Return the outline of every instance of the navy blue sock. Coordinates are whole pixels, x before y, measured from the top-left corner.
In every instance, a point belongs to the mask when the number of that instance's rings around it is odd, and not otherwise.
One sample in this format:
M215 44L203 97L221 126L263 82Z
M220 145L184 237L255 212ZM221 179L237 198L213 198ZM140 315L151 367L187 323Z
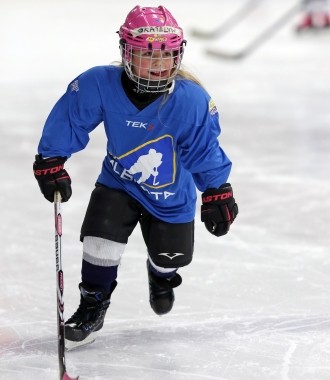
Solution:
M155 268L152 265L148 259L148 264L152 273L156 276L158 277L165 278L170 278L174 276L178 270L176 269L173 271L165 273L159 271Z
M82 268L81 273L82 277L82 281L86 283L91 286L99 287L103 289L108 293L110 293L111 285L116 278L117 278L117 274L118 266L113 266L107 267L90 264L90 263L84 260L82 262Z

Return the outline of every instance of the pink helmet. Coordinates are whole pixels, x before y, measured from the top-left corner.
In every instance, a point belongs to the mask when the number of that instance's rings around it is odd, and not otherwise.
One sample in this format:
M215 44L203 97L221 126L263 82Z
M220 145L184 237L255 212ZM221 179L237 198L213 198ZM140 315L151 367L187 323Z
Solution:
M129 12L124 23L120 28L119 32L121 53L122 59L126 72L130 79L135 82L139 91L152 92L160 92L168 90L180 66L186 41L183 38L183 30L179 27L177 22L170 12L164 6L152 7L145 7L137 6ZM165 51L168 59L170 53L172 58L172 65L169 71L169 75L161 76L157 79L152 73L152 66L156 64L156 58L152 57L157 54L157 61L160 67L156 69L160 72L163 66L159 61L159 54L164 54ZM150 62L150 75L141 72L142 70L138 63L146 52L151 53Z

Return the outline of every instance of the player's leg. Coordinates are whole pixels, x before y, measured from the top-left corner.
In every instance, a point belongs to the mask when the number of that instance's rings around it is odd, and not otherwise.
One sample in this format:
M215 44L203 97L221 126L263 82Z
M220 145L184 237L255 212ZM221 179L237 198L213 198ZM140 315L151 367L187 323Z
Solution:
M168 313L172 309L175 298L173 289L181 284L182 280L180 275L176 272L179 268L188 265L192 260L194 244L194 221L187 223L173 224L164 222L146 213L140 222L144 239L148 249L148 255L147 266L149 285L149 296L150 306L156 314L161 315Z
M140 211L136 206L136 202L124 192L97 185L92 193L81 231L81 239L83 243L83 254L80 289L80 304L77 310L67 322L65 331L66 339L74 341L82 341L92 332L97 331L102 328L106 312L109 306L111 295L117 285L117 271L129 237L136 225L140 217Z

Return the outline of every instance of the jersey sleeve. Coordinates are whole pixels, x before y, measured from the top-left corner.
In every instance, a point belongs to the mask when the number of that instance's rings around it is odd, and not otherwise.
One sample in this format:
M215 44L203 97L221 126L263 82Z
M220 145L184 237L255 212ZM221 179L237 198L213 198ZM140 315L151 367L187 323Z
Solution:
M190 110L188 120L189 121L184 134L181 139L180 148L180 157L183 167L192 174L196 187L202 192L209 188L217 188L228 180L231 169L232 163L220 145L219 138L221 131L218 111L212 99L207 94L198 97L198 99L192 102L195 106L190 105Z
M85 148L89 141L89 133L99 125L103 120L103 110L99 87L100 80L97 68L94 68L87 71L79 76L70 83L64 95L57 102L50 113L45 123L42 135L38 147L38 153L41 153L44 157L61 156L71 157L70 155Z

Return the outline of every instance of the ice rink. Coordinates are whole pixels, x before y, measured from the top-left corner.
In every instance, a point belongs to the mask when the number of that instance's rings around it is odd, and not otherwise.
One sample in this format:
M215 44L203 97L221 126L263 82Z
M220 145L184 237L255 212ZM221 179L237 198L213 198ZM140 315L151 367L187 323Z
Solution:
M176 300L173 311L162 317L155 315L149 307L145 262L146 252L139 228L134 231L122 261L116 290L103 328L94 344L66 354L68 374L91 380L330 380L330 41L330 31L298 36L294 33L295 18L246 59L239 61L218 60L203 54L208 47L234 51L241 48L292 6L293 0L265 1L231 32L213 40L198 40L189 33L194 26L209 31L224 22L245 0L206 0L202 1L164 0L162 4L170 9L186 32L188 42L184 60L185 66L199 76L218 106L222 127L221 144L234 163L230 180L241 212L228 235L218 238L207 233L197 213L194 262L180 271L184 284L175 290ZM92 66L107 64L120 59L116 32L128 13L137 3L130 0L118 3L102 0L2 0L0 7L0 155L1 184L0 325L0 380L58 380L53 206L44 199L33 176L32 165L44 122L54 104L74 77ZM65 293L65 314L68 318L78 306L82 248L79 238L80 225L107 147L101 124L92 134L88 147L71 158L65 165L73 181L73 198L63 206L63 258ZM148 2L140 5L160 5Z

